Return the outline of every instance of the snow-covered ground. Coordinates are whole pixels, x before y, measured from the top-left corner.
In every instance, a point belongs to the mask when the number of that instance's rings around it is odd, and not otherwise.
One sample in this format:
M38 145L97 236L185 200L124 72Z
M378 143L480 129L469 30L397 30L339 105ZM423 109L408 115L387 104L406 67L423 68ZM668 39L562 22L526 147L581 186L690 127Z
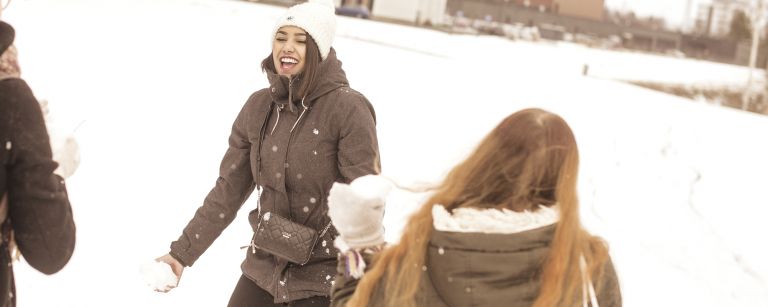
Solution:
M747 76L746 68L636 53L596 50L571 44L512 42L497 37L457 35L341 17L335 46L353 87L364 93L376 107L384 173L406 184L434 181L459 160L503 117L524 107L540 107L559 113L571 123L580 144L582 159L581 195L585 225L608 240L622 283L625 306L768 306L768 250L761 237L768 232L768 197L764 192L768 167L768 117L711 106L610 80L676 81L681 83L742 84ZM53 276L43 276L22 263L16 263L18 297L20 306L224 306L240 273L241 246L247 244L251 231L242 213L192 268L187 268L178 288L166 294L152 292L139 275L142 264L167 252L169 243L177 237L214 183L232 121L251 92L267 85L258 63L268 55L272 25L282 8L238 1L218 0L115 0L13 1L2 17L15 26L23 74L38 96L46 99L60 129L76 130L82 159L79 170L67 181L78 230L78 244L69 266ZM395 240L404 218L417 204L418 197L401 191L390 196L386 220L389 240ZM590 77L581 76L583 64L590 65Z

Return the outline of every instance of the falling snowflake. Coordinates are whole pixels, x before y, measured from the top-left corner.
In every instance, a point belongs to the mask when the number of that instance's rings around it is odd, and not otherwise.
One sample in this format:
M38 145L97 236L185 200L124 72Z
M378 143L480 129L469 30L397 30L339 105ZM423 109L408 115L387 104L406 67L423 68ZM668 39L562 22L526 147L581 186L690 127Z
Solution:
M315 149L313 152L314 155L317 155L317 151Z
M281 286L285 286L285 281L279 281L279 283Z
M315 135L319 135L319 130L315 128L314 130L313 128L313 132Z
M327 254L330 254L330 252L329 248L326 248L325 251Z
M422 271L427 271L427 266L422 266Z
M199 234L195 234L195 238L198 239L200 238L200 235Z
M278 148L277 145L273 145L272 147L272 151L275 152L277 152Z
M312 197L309 199L310 203L314 204L314 202L315 204L317 200L315 199L317 198Z
M302 179L303 177L303 175L299 173L298 175L297 173L297 179Z
M226 215L224 213L220 213L219 216L221 219L224 219Z
M322 242L322 246L325 247L327 246L327 241L325 240L323 241Z
M282 174L278 172L278 174L277 172L275 176L277 177L275 178L281 178L282 176Z
M237 165L233 163L233 164L229 167L233 170L237 168Z
M438 250L438 254L443 255L445 252L444 248L442 247L441 246Z
M5 145L6 150L11 150L12 146L12 145L11 141L7 141Z
M326 277L326 280L330 280L331 278L330 274L329 276L328 274Z
M330 282L332 283L331 284L332 286L335 285L335 280Z
M302 211L306 213L309 212L309 208L308 206L304 206L302 210L304 210Z

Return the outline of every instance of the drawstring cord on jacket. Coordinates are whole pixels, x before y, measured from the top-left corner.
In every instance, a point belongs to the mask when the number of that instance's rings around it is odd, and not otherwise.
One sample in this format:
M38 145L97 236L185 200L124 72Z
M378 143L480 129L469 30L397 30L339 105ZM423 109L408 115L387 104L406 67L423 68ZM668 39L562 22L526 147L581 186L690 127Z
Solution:
M299 122L303 117L305 113L309 108L309 106L305 105L305 98L307 97L303 97L301 101L302 111L296 121L293 125L290 131L291 133L295 129ZM277 116L276 121L269 135L273 135L274 133L275 128L276 128L280 118L280 113L284 107L281 104L278 108Z
M292 127L290 131L291 133L295 129L297 125L302 118L305 113L309 108L305 103L306 95L301 100L301 105L303 109L298 118ZM278 105L277 117L272 129L271 130L270 135L273 135L276 128L279 122L280 117L280 113L284 107L284 105ZM289 96L288 103L292 103L292 84L294 79L292 77L289 81Z
M302 118L305 113L309 108L304 102L306 97L307 96L303 97L301 101L301 105L303 109L298 118L292 127L290 131L291 133L295 129L297 125Z
M580 268L582 280L582 306L585 307L591 306L592 307L599 307L599 305L596 294L595 290L594 285L589 274L587 264L585 259L582 254L580 257Z

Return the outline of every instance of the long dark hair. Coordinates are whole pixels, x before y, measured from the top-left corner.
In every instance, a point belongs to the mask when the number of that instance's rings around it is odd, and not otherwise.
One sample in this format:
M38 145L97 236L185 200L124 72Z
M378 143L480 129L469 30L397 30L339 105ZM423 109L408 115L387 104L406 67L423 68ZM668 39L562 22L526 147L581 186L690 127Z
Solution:
M294 95L294 97L304 98L313 90L317 82L317 73L321 60L319 49L314 39L307 33L306 48L306 54L304 58L304 70L296 77L299 83L299 88L298 95ZM266 72L268 71L277 72L274 62L272 52L266 58L262 60L261 65L262 71Z

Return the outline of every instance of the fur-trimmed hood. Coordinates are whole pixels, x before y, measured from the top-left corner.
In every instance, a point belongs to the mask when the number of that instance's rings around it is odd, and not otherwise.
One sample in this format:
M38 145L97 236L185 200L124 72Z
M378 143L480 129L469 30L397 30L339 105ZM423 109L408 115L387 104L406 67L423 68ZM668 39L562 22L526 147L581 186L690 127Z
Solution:
M450 214L443 206L437 205L433 207L434 231L429 244L426 269L429 278L438 297L449 306L530 306L539 293L539 270L549 250L559 216L557 207L543 207L533 212L517 212L509 210L462 208L455 209Z
M553 224L557 222L559 218L559 207L555 206L552 207L540 206L538 210L532 212L530 211L518 212L506 209L492 209L460 208L454 209L451 214L441 205L435 205L432 211L435 229L440 231L508 234L517 233Z
M530 307L539 295L541 271L553 240L559 218L559 207L542 207L532 212L515 212L507 210L462 208L455 209L449 212L440 204L432 208L434 229L428 243L426 258L416 299L416 306L445 307L481 306ZM600 306L621 307L621 296L616 273L610 260L605 264L603 277L594 284ZM337 278L337 286L333 292L333 307L344 306L354 292L357 281L340 274ZM375 291L368 306L375 307L389 306L385 300L384 286L380 286ZM340 263L339 271L344 272L344 264Z

